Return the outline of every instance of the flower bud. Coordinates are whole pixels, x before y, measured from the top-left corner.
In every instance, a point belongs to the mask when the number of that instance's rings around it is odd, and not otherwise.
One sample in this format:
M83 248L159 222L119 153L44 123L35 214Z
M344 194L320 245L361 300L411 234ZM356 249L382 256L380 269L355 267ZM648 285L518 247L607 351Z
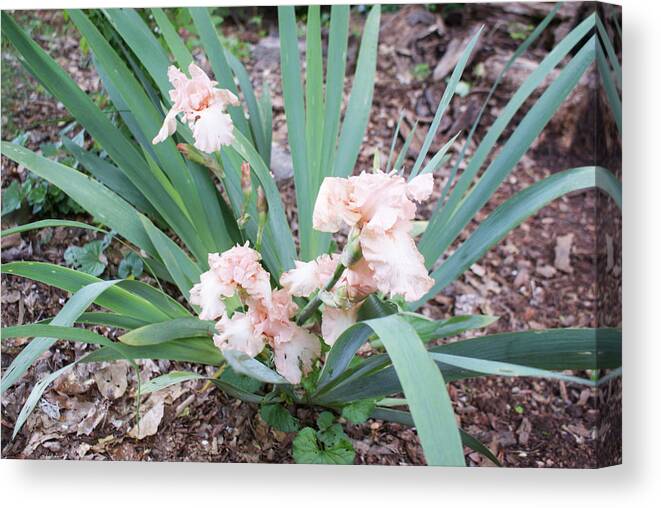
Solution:
M263 188L260 185L257 189L257 201L256 205L258 213L258 229L256 241L257 250L259 250L261 246L263 235L264 230L267 220L268 209L268 205Z
M249 163L244 161L241 166L241 187L243 192L244 200L249 201L252 191L251 171Z
M348 290L346 285L342 285L331 291L323 290L319 291L318 295L323 304L330 307L341 309L347 309L352 305L348 295Z
M349 267L359 261L363 257L360 242L360 230L354 227L351 231L347 240L347 243L341 255L341 262L345 267Z
M265 197L265 194L263 189L260 185L257 190L257 205L256 203L257 210L260 215L268 213L268 203Z

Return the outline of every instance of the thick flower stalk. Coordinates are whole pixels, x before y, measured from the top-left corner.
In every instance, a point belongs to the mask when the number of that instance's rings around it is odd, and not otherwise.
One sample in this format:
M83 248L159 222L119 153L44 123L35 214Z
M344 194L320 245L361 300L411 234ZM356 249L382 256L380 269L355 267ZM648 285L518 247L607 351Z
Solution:
M173 104L166 116L160 130L151 143L155 144L163 141L176 132L177 116L181 114L191 129L195 140L194 147L204 152L209 153L217 152L224 145L229 145L234 141L233 124L230 116L226 112L227 106L239 106L238 98L229 90L215 88L217 82L210 79L203 70L192 62L188 68L191 79L173 65L168 68L168 78L174 88L169 93Z

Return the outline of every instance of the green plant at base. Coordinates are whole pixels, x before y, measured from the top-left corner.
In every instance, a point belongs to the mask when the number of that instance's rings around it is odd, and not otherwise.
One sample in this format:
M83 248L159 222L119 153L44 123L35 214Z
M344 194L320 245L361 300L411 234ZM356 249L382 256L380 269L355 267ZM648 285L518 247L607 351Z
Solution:
M334 418L331 412L322 412L317 419L318 432L309 426L300 430L293 441L293 455L296 462L300 464L335 464L346 465L353 464L355 457L355 451L351 442L344 432L340 424L334 422Z
M134 252L130 252L122 258L118 267L118 277L125 279L134 279L139 277L142 275L144 267L144 263L141 257Z
M69 246L64 253L64 259L66 264L75 268L85 273L95 276L99 276L104 272L108 262L104 252L112 240L112 235L107 235L104 239L91 241L82 246Z
M431 73L431 69L427 63L419 63L413 67L411 72L414 78L419 81L424 81L429 77Z

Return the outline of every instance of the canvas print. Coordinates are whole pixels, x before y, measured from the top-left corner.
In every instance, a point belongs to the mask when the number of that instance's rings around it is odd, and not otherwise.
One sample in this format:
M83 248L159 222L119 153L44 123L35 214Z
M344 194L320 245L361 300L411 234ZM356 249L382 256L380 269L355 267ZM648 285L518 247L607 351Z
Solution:
M24 10L2 11L2 459L239 462L282 464L463 466L474 467L596 468L621 463L621 250L622 20L619 6L593 2L517 2L490 4L343 5Z

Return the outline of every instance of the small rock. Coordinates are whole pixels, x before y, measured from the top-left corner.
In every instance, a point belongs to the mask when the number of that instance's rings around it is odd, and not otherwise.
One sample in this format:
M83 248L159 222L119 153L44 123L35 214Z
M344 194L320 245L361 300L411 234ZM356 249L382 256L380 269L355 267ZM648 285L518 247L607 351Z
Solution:
M504 448L515 445L517 444L517 440L515 437L513 432L508 431L506 432L500 433L498 440L500 446Z
M569 234L557 237L556 241L554 266L558 269L566 273L572 273L573 271L570 260L571 249L574 237L574 233L569 233Z
M291 154L286 149L282 148L279 144L273 143L271 153L271 170L277 182L278 181L286 180L293 177L293 164Z
M536 272L546 278L552 278L557 272L556 268L552 266L548 265L542 265L544 266L539 266L536 268Z
M529 274L528 269L524 268L520 270L519 271L516 276L514 282L514 286L518 288L524 286L528 283L529 279Z

